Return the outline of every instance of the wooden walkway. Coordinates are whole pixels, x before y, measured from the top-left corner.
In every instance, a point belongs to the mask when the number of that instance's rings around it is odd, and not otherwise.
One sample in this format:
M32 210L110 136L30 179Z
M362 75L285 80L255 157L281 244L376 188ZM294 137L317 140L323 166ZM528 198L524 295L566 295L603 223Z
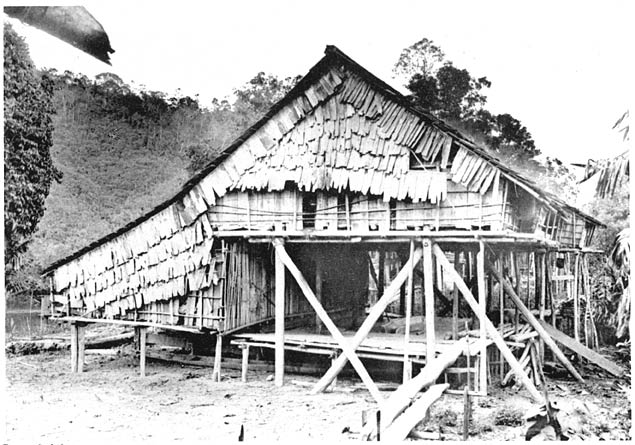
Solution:
M356 350L360 357L390 361L404 361L404 350L405 344L403 334L371 333ZM341 348L337 342L332 336L315 334L305 330L300 329L285 332L285 350L304 352L314 354L334 356L341 352ZM256 347L275 348L275 335L267 333L244 333L235 335L232 343L240 347ZM426 351L425 335L411 335L408 351L410 358L413 362L425 363ZM450 340L436 340L435 349L437 355L445 351L456 342ZM478 354L482 345L479 339L471 338L467 349L472 356ZM344 338L353 338L355 331L342 331ZM487 337L486 342L487 347L494 342Z

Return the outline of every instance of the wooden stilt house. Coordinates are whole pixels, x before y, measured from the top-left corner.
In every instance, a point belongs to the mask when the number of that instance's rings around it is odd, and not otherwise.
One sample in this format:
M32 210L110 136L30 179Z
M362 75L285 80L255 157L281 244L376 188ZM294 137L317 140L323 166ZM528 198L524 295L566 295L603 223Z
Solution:
M284 350L312 341L310 349L335 354L332 368L320 383L323 389L349 359L375 395L359 357L377 358L378 349L368 344L368 334L387 311L403 316L405 340L384 340L396 345L389 359L404 362L404 368L428 361L465 334L477 339L471 350L474 360L463 368L473 375L472 388L477 393L486 391L488 361L498 363L502 377L507 361L516 371L521 364L509 350L509 335L519 335L518 319L534 318L556 326L556 294L566 288L570 296L585 292L578 264L600 222L546 192L501 163L451 127L408 102L406 98L331 45L325 55L289 93L170 200L120 230L51 265L44 273L51 278L51 316L77 323L106 322L235 336L242 347L269 345L276 351L276 382L282 384ZM257 336L259 327L269 321L275 322L275 334L267 338ZM505 281L521 304L508 300L497 280ZM285 333L285 326L304 326L302 334ZM479 320L477 325L465 327L461 321L466 316ZM485 351L495 343L503 357ZM357 332L345 341L341 339L350 328ZM414 335L417 322L423 326L420 337ZM498 312L498 328L490 322ZM581 330L576 320L575 337Z

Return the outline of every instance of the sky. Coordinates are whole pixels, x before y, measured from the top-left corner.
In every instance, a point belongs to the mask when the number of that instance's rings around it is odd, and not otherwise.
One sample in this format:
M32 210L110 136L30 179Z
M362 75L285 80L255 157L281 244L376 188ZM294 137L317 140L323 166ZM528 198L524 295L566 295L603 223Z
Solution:
M83 73L91 77L103 72L115 72L128 83L172 94L198 95L203 104L229 95L260 71L283 77L306 73L323 55L326 44L335 45L371 72L403 91L392 77L392 68L402 49L425 37L434 41L457 67L466 69L475 77L486 76L493 84L487 93L489 110L495 113L510 113L527 127L543 154L569 162L585 163L588 158L605 158L625 152L626 146L612 126L633 103L633 1L440 1L418 0L364 1L324 0L308 2L239 0L218 2L158 2L135 1L87 2L82 4L104 27L116 52L111 57L111 67L44 33L9 19L17 31L25 37L36 66Z

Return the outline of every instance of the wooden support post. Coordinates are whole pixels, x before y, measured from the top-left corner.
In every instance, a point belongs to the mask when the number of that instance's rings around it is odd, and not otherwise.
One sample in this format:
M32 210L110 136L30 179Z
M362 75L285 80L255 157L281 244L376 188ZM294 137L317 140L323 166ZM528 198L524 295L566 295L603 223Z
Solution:
M315 256L315 286L316 290L315 292L317 300L321 305L323 300L323 293L322 288L323 286L322 259L319 253ZM315 330L317 334L322 334L323 329L323 325L320 319L319 315L316 314L315 319Z
M380 248L378 253L379 257L378 262L378 266L377 301L382 297L384 293L385 283L385 250L382 248Z
M423 249L423 262L424 284L425 310L426 344L426 364L435 358L436 352L435 323L434 287L433 278L432 244L430 239L424 239L422 243Z
M547 260L547 253L542 253L540 260L540 267L541 271L540 275L541 281L540 285L541 291L540 296L539 317L540 321L545 319L546 296L547 284L546 278ZM539 345L539 354L542 362L544 362L544 341L540 338Z
M285 267L280 255L279 251L276 247L275 258L275 376L274 380L277 387L282 387L284 378L284 350L285 310ZM274 242L274 246L282 245L282 241L277 238Z
M147 335L147 327L138 327L139 339L139 345L140 367L140 376L145 378L146 374L146 357Z
M221 372L222 350L222 334L217 333L216 340L216 344L214 358L214 366L212 376L212 380L217 382L221 382Z
M505 323L504 291L502 285L499 284L499 318L500 322L499 324L501 336L503 336L503 331ZM499 273L504 277L504 262L505 254L501 253L498 257L498 263ZM499 351L498 357L499 361L499 376L501 381L504 376L504 361L502 356ZM494 295L493 298L497 298Z
M241 381L244 383L248 382L247 381L248 366L249 352L249 345L241 345L242 355L241 377Z
M479 250L477 254L477 277L479 296L479 308L480 312L479 319L483 320L487 319L486 311L487 299L485 268L485 247L483 242L479 240ZM486 340L486 331L485 324L481 321L479 325L481 344L479 368L479 391L487 395L487 359L486 355L487 351Z
M288 255L282 243L275 243L276 255L287 268L298 284L304 295L333 337L338 343L340 347L368 389L371 394L379 404L383 403L383 399L377 387L365 368L355 351L357 346L353 347L348 343L315 296L308 283L300 271ZM337 359L331 367L332 370L335 365ZM334 378L329 381L330 383Z
M404 350L403 375L403 382L410 380L412 376L412 364L410 360L410 332L411 326L412 304L413 297L414 275L414 266L409 271L407 286L406 304L405 317ZM414 240L410 240L410 252L409 257L411 258L414 254Z
M584 383L584 380L576 370L567 358L555 343L551 336L547 332L540 323L533 315L529 309L524 305L507 280L497 274L499 273L495 269L490 267L490 270L503 286L508 295L518 307L522 315L535 330L544 341L547 346L551 349L556 357L579 382Z
M573 293L573 300L574 318L573 322L574 338L577 342L580 342L579 331L579 320L580 316L579 305L579 277L580 255L577 251L575 254L574 276Z
M414 254L394 279L383 295L372 308L366 319L362 324L349 344L352 349L356 349L368 335L375 324L381 316L388 305L394 301L395 295L400 287L407 278L409 269L415 266L421 258L422 252L421 248L416 248ZM330 368L315 386L313 390L313 393L322 392L339 373L344 367L348 360L346 354L341 354L335 361Z
M479 321L485 325L487 332L510 365L514 372L534 399L539 402L543 401L542 396L525 373L513 354L495 327L487 317ZM480 317L481 311L477 302L467 286L459 275L453 269L450 263L439 246L435 245L433 247L434 253L438 260L456 283L464 298L474 313Z
M77 372L82 373L84 369L85 359L85 338L86 324L82 323L77 323L77 337L78 335L77 344L77 363L78 361L77 368Z
M464 389L464 407L463 418L462 433L462 437L463 441L467 441L469 436L469 425L471 414L471 403L468 386L466 385Z
M458 322L459 296L458 287L454 283L453 290L452 313L452 339L457 341L458 335ZM458 250L454 252L454 267L456 271L459 271L460 263L460 253Z
M71 351L70 349L71 355L71 373L78 373L78 323L73 322L70 324L71 332Z

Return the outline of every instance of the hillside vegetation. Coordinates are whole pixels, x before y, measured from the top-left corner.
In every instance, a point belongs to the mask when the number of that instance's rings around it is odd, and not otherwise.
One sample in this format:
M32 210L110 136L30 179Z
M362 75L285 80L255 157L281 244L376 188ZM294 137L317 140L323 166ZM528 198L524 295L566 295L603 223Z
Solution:
M173 196L189 178L258 118L294 84L296 79L280 79L260 73L244 86L236 90L234 102L216 100L207 108L201 107L195 97L167 97L161 92L135 91L112 73L99 74L94 80L68 72L62 74L52 71L46 73L54 82L53 144L51 154L54 164L63 174L61 182L53 184L45 203L46 209L19 270L7 277L7 287L13 300L24 300L23 295L32 291L47 291L48 285L38 276L42 269L53 262L122 227Z

